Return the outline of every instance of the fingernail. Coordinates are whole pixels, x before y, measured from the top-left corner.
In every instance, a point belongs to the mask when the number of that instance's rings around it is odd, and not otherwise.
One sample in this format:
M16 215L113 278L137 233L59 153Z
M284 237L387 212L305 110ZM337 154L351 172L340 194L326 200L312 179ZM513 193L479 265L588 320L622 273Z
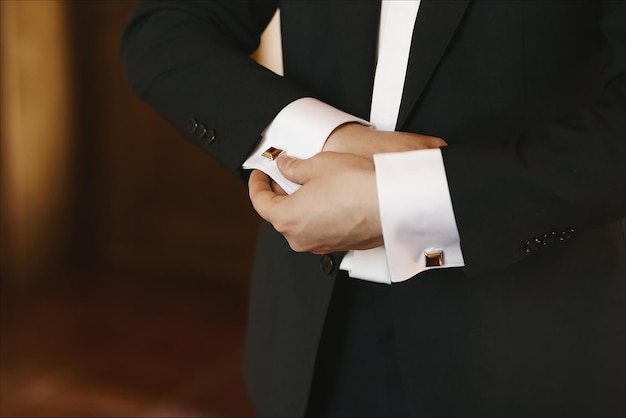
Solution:
M279 167L284 168L288 168L288 167L292 161L296 160L297 158L287 155L282 155L278 157L276 161L279 166Z

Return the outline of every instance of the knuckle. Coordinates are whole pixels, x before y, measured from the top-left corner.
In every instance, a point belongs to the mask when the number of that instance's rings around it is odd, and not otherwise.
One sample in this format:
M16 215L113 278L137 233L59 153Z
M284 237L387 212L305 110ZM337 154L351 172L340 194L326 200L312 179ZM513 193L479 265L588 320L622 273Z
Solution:
M296 243L289 241L290 248L294 251L297 252L302 252L306 251Z
M290 231L287 225L284 221L278 220L272 223L272 224L276 231L280 233L285 236L288 236Z
M295 239L292 237L291 239L287 238L289 244L291 249L296 252L304 252L308 251L308 249L301 240Z

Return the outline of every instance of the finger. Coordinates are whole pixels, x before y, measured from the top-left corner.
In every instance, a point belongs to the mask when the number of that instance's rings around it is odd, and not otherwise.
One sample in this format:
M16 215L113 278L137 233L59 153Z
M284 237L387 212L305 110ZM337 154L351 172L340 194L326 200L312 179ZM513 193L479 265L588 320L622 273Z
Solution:
M311 159L302 160L289 156L280 156L277 160L277 166L280 172L289 180L298 184L304 184L312 178L313 164Z
M258 170L253 170L250 176L248 184L249 188L249 196L254 208L261 217L270 222L273 216L276 206L284 196L279 195L272 190L271 181L270 177Z
M272 180L271 183L271 188L276 194L281 195L287 195L287 191L286 193L284 190L279 184Z

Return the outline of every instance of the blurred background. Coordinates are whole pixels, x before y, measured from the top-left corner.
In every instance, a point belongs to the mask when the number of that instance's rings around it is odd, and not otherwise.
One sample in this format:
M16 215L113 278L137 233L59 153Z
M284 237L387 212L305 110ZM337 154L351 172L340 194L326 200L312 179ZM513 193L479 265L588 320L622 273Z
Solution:
M249 416L254 413L245 391L241 368L248 284L258 219L248 200L246 187L170 127L165 120L133 96L125 80L118 54L120 36L134 1L57 1L1 0L0 5L1 54L0 209L1 322L0 327L0 416ZM281 69L277 15L253 57L278 73Z

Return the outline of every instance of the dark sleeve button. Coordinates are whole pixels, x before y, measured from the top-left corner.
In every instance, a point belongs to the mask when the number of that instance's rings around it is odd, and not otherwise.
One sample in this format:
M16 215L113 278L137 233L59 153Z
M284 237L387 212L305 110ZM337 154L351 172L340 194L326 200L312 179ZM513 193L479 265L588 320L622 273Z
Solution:
M555 242L559 239L559 237L556 232L551 232L544 235L541 241L542 241L542 245L545 246L549 245Z
M215 140L216 134L214 129L208 129L205 134L202 138L204 143L206 144L210 144L211 143Z
M562 231L559 235L559 239L562 241L570 238L574 235L575 231L573 228L569 228L569 229Z
M195 118L191 118L188 122L188 129L189 133L194 134L195 134L198 127L198 123L196 119Z
M334 264L335 264L332 256L327 254L323 255L320 259L320 268L323 273L327 275L333 274L334 270Z
M530 253L529 254L534 252L542 245L542 241L536 238L526 242L526 243L524 248L526 253Z
M196 130L196 135L201 138L203 138L207 131L206 127L202 124L199 124Z
M524 251L529 254L534 252L542 247L547 246L555 242L564 241L570 238L574 235L575 231L573 228L569 228L558 233L556 232L551 232L544 235L541 239L537 238L532 239L524 244Z

